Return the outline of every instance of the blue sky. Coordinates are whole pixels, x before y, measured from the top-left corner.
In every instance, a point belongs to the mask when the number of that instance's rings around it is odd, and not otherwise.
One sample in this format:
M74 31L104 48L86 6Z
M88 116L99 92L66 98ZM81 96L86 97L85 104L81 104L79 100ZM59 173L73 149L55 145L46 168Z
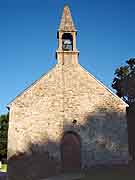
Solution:
M110 88L114 72L116 68L125 63L125 61L131 57L135 57L135 0L65 0L0 0L0 86L0 114L6 112L6 105L22 91L43 74L53 67L56 62L55 57L55 51L57 47L57 41L56 34L62 13L64 4L68 4L70 7L75 25L78 30L77 43L78 50L80 51L79 62L84 67L107 86Z

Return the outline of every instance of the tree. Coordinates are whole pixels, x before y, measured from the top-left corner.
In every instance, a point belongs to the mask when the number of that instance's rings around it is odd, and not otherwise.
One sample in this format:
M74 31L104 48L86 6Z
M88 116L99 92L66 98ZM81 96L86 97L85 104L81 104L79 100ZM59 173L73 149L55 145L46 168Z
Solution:
M127 115L128 133L128 138L129 148L129 152L133 160L135 160L135 139L134 141L135 133L135 58L130 58L127 62L126 60L126 65L116 69L115 74L115 76L113 80L112 86L116 91L117 95L125 101L129 106L127 109Z
M9 114L5 114L7 115L1 115L0 118L0 159L5 158L6 158L7 154L7 142L8 132L8 128Z
M131 105L135 105L135 58L130 58L127 62L126 60L127 65L123 66L120 66L122 67L116 69L115 74L115 76L113 80L112 87L116 90L116 94L121 98L128 104Z

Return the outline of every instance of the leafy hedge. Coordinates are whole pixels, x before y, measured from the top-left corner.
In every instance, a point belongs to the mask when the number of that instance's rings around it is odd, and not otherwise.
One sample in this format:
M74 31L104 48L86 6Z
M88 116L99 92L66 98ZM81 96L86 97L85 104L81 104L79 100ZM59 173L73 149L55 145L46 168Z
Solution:
M7 156L7 142L8 132L8 128L9 114L5 114L7 115L1 115L0 118L0 159L8 157Z

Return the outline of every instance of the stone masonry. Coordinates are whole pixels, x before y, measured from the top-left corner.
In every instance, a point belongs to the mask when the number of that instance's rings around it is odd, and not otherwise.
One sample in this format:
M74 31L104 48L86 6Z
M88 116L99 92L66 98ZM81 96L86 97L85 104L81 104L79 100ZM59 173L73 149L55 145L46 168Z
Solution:
M81 142L81 168L88 168L94 165L101 164L126 164L128 161L128 139L127 135L126 104L119 98L88 72L78 63L78 52L74 46L72 51L67 51L69 52L62 51L62 40L59 39L59 46L57 52L56 50L58 62L53 69L43 76L12 101L9 105L10 113L8 139L8 152L9 168L8 172L11 180L21 179L37 179L41 176L43 178L58 173L62 170L61 159L61 140L65 132L71 131L75 132L79 135ZM65 5L63 16L68 16L72 29L73 41L75 41L76 31L73 27L71 16L69 8ZM49 167L53 167L49 175L45 173L49 171L45 169L47 162ZM42 168L35 167L33 162L35 162ZM63 30L59 29L59 34L66 33ZM26 158L29 163L25 163ZM47 155L48 160L44 159ZM68 32L70 32L70 28L68 28ZM30 164L31 162L31 169L29 168ZM72 122L76 120L75 124Z

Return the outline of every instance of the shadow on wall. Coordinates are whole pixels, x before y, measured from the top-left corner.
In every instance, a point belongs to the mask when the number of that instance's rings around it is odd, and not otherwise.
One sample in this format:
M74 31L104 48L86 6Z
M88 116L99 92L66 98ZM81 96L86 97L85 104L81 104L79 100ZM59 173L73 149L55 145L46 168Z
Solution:
M131 107L127 107L127 117L128 131L128 138L129 148L129 152L131 156L133 159L134 161L135 159L135 106L129 106Z
M86 140L89 144L88 137L90 142L89 146L91 146L91 152L94 154L90 157L92 161L106 160L110 160L117 159L120 154L120 148L124 148L123 145L127 143L127 138L125 132L126 125L123 120L123 112L119 113L119 120L117 112L112 112L111 110L107 110L103 108L97 108L96 112L92 113L87 113L85 116L85 120L82 124L78 121L74 121L74 120L70 123L65 120L65 124L63 126L63 135L65 131L66 132L71 131L76 132L80 136L81 140L81 148L84 140ZM10 180L34 180L41 179L59 174L62 170L62 163L60 159L57 155L53 156L49 151L50 146L54 151L60 151L60 146L61 142L56 142L48 139L47 143L41 142L33 144L33 143L29 144L29 149L25 152L19 152L8 160L8 174ZM85 161L88 161L87 156ZM81 164L82 162L84 160L81 160ZM78 117L79 119L79 114Z
M8 160L8 164L9 168L8 169L8 173L9 179L14 180L35 180L45 178L51 176L56 175L61 171L57 168L59 168L59 161L49 155L49 152L41 151L40 150L44 144L38 143L40 144L31 144L30 147L27 152L23 153L19 153ZM57 144L54 142L48 142L49 145L55 146Z

